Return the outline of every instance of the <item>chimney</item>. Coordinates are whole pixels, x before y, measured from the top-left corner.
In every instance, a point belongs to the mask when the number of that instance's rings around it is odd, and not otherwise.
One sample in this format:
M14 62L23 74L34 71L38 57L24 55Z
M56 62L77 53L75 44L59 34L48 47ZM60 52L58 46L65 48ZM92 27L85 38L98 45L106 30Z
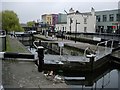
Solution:
M74 13L74 12L73 8L70 8L69 13Z
M95 13L95 10L92 6L91 11L91 13L94 17Z

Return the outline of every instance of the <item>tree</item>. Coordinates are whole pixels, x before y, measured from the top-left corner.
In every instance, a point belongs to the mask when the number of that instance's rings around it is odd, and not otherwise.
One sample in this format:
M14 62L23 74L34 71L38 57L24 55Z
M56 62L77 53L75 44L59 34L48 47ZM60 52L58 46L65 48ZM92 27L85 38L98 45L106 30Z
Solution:
M16 31L24 31L19 22L19 19L16 13L12 11L6 10L4 11L2 11L2 29L5 30L7 31L5 32Z
M31 27L35 25L35 21L29 21L28 23L27 21L27 26L30 26Z
M0 13L0 28L2 31L2 13Z

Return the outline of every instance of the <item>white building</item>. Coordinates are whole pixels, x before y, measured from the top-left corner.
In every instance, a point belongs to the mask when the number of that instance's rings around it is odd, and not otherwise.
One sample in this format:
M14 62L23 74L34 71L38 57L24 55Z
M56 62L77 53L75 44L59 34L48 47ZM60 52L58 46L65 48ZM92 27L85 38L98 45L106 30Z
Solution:
M62 22L55 25L55 30L58 31L66 31L67 29L67 22Z
M88 33L95 33L96 19L95 12L96 11L92 8L90 13L80 13L79 11L75 11L71 8L69 11L69 13L67 15L67 32L70 32L75 33L73 32L77 33L79 32Z

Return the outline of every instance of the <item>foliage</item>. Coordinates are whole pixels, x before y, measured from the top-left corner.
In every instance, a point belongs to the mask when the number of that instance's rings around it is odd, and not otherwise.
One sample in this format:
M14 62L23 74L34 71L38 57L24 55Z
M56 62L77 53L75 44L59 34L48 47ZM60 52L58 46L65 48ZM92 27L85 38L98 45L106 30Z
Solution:
M6 32L13 31L23 31L23 29L20 24L19 21L19 19L16 13L12 11L6 10L4 11L2 11L2 29L8 31Z
M30 26L31 27L35 25L35 21L29 21L28 23L27 21L27 26Z
M0 13L0 29L2 29L2 13Z

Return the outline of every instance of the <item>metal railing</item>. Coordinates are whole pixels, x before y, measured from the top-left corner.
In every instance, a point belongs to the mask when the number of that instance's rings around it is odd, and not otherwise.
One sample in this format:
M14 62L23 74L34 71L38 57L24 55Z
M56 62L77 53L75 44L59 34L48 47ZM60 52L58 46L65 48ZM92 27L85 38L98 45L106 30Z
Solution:
M40 41L34 41L33 44L36 49L39 47L34 43L38 43Z
M111 45L109 49L109 53L111 53L113 48L113 41L114 43L113 39L111 40L110 40L98 43L96 46L95 54L98 60L98 56L100 55L99 45L104 44L105 44L104 55L104 56L108 54L107 50L108 44L108 42L111 42ZM84 51L84 56L83 60L85 60L87 55L87 50L91 49L90 48L89 45Z
M84 51L84 56L83 60L85 61L86 60L87 50L91 47L88 46Z
M99 45L104 44L105 44L104 56L105 55L107 54L107 50L108 42L111 42L110 52L112 52L113 46L113 40L109 40L107 41L101 42L97 44L96 50L98 55L100 54L99 47Z

